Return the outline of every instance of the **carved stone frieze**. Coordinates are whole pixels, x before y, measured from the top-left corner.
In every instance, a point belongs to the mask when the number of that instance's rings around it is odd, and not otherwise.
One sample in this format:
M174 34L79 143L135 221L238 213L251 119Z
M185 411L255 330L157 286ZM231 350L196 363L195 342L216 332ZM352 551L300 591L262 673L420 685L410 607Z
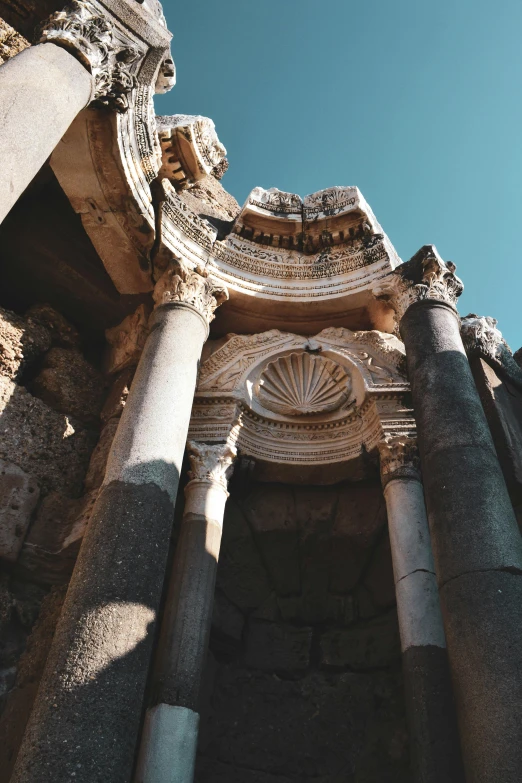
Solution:
M148 335L148 320L151 308L143 304L138 307L134 313L126 317L119 325L106 330L105 334L109 347L105 365L106 372L111 373L118 372L128 367L133 367L137 365Z
M420 460L417 447L416 437L411 435L395 435L391 434L378 445L380 460L381 477L383 485L392 479L403 478L412 478L420 481Z
M225 287L214 279L208 276L203 272L197 272L188 269L181 264L172 264L163 274L154 288L153 296L156 306L181 302L192 306L210 323L214 317L214 313L218 306L228 299L228 293Z
M513 357L511 350L497 326L498 321L492 317L470 314L461 319L461 334L465 350L469 357L478 357L483 359L489 364L501 375L518 387L522 389L522 370Z
M226 160L226 150L219 140L215 128L214 122L208 118L199 116L177 115L156 117L156 125L162 150L162 165L159 176L168 178L178 189L182 188L201 179L210 174Z
M339 408L351 398L351 378L340 365L328 359L303 351L281 357L268 364L262 373L255 387L255 394L263 407L284 415L306 415L330 412Z
M389 303L395 312L398 323L408 308L416 302L426 300L434 300L443 302L456 310L457 299L463 293L463 282L455 275L456 265L451 262L444 262L433 245L427 245L422 248L412 259L399 267L386 279L373 288L373 292L377 299Z
M92 99L118 112L125 112L129 106L129 94L136 85L136 77L130 66L138 60L143 53L129 40L125 43L121 35L117 36L113 22L109 15L103 12L103 8L87 0L72 0L64 9L53 14L44 22L39 31L38 43L51 42L69 50L87 69L93 75L93 88Z
M235 447L228 443L211 444L200 442L188 441L187 448L190 464L188 475L191 481L207 482L220 485L226 490L232 466L237 455Z
M404 346L395 336L376 332L352 332L348 329L330 328L310 338L274 330L252 335L232 335L201 364L190 428L190 438L207 441L223 441L230 437L242 454L255 459L258 466L274 465L270 480L281 480L276 466L297 470L289 478L303 481L304 469L320 470L321 479L330 482L364 474L365 456L368 452L376 452L378 444L387 437L410 433L415 427L412 412L404 400L409 388L404 375Z

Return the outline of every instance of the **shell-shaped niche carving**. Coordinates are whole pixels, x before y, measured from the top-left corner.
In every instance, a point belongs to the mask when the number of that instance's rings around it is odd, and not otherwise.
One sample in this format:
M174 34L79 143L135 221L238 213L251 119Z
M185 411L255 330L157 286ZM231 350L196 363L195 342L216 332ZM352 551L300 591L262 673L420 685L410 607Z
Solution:
M332 360L305 352L299 352L278 358L267 365L256 386L256 391L259 402L267 409L283 415L306 415L330 412L338 408L350 398L352 387L350 377L343 368Z

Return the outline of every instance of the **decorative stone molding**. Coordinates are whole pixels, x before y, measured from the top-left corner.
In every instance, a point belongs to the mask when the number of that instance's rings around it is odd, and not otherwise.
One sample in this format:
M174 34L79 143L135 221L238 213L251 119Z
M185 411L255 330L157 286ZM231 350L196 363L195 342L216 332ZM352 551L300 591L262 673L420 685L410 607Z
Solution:
M304 351L281 357L267 365L256 385L255 393L261 403L266 409L285 415L296 416L330 412L337 409L349 400L351 393L351 379L342 367L328 359Z
M469 314L461 320L461 334L465 350L470 358L475 357L481 358L489 364L501 375L518 387L522 389L522 370L514 358L510 348L497 327L498 322L495 318L473 314Z
M163 59L160 66L155 84L155 94L165 94L171 90L176 84L176 69L170 50Z
M455 275L456 265L451 262L443 262L434 245L425 245L414 257L394 271L388 278L374 288L373 292L377 299L389 303L396 313L396 319L399 323L407 309L413 304L419 301L430 300L440 301L450 306L455 310L458 297L462 294L464 286L461 280Z
M411 435L401 435L394 437L392 434L380 443L378 447L380 459L380 464L381 478L383 485L394 479L402 479L407 478L420 480L420 460L417 447L416 437Z
M284 480L336 482L346 478L361 478L374 470L375 460L366 458L368 453L376 453L378 444L388 437L406 436L415 429L412 411L407 402L408 384L404 375L404 346L395 336L376 332L354 332L341 328L328 328L311 338L276 330L250 335L231 335L201 364L189 433L190 438L198 441L235 443L242 456L255 459L256 469L265 480ZM327 369L326 399L310 400L311 381ZM267 377L277 392L265 394Z
M181 302L192 306L210 323L218 306L228 299L228 293L225 287L215 280L204 273L190 270L180 264L171 264L161 277L155 286L153 296L156 306Z
M122 39L118 40L113 23L109 16L100 12L100 7L92 4L89 0L73 0L64 9L53 14L44 22L39 32L38 43L51 42L69 50L87 69L93 75L93 88L92 99L118 112L125 112L129 106L129 94L136 85L136 78L129 68L142 54L136 46L123 44Z
M190 464L188 475L191 481L205 482L219 485L226 491L230 474L237 452L234 446L228 443L211 444L192 441L188 441L187 448Z
M199 116L177 115L156 117L156 125L162 151L162 165L159 176L168 178L179 190L192 183L198 181L210 174L226 160L226 150L219 140L215 128L214 122L208 118Z

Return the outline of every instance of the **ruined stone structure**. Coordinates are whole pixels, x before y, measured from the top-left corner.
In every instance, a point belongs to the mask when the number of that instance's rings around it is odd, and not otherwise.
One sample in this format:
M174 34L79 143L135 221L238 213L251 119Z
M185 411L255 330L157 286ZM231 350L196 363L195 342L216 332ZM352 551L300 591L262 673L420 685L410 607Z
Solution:
M229 163L212 121L202 116L154 116L153 95L171 89L176 78L166 23L157 0L74 0L64 7L45 2L14 3L2 1L0 85L0 392L0 783L342 783L518 783L522 777L522 545L516 518L522 506L522 372L493 319L456 311L463 284L430 244L403 264L357 187L334 187L305 197L256 186L241 209L219 182Z

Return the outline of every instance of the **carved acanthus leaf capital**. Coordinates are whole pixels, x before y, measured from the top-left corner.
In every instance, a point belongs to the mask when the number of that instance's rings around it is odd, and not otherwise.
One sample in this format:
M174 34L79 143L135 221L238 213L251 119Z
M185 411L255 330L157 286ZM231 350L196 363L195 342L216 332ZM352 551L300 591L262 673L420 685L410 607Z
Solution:
M468 315L461 320L461 335L466 352L469 357L478 357L483 359L508 380L515 384L518 388L522 388L522 370L514 358L510 348L497 327L497 319L486 316L479 316L473 313Z
M198 272L190 270L178 263L173 263L167 269L156 284L153 295L156 306L180 302L192 305L209 323L213 320L215 311L219 305L228 299L228 292L225 286L214 278L206 275L204 271Z
M417 447L417 442L415 437L404 435L387 438L379 444L380 464L381 477L383 485L393 479L400 478L412 478L420 481L420 460Z
M228 443L211 444L189 441L187 447L190 464L189 477L191 481L203 481L213 484L217 484L227 490L228 481L234 461L237 455L236 449Z
M38 32L37 43L50 42L69 50L86 68L93 75L93 87L92 100L119 112L127 111L129 105L128 96L136 84L136 79L129 66L142 55L130 42L127 46L121 37L116 35L114 24L108 15L103 14L102 10L87 0L73 0L62 10L54 13L42 24Z
M395 311L398 323L409 307L417 301L434 300L443 302L456 310L457 299L462 294L464 286L461 280L455 275L456 265L449 261L444 262L433 245L426 245L412 259L397 268L388 278L372 291L377 299L388 302Z

